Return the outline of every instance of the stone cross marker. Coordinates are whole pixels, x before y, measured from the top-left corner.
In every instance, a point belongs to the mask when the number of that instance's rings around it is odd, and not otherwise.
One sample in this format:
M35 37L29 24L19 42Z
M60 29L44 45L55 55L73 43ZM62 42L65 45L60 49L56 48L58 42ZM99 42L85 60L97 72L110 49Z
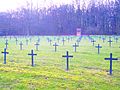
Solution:
M40 40L40 37L38 37L37 41L39 44Z
M58 44L60 40L60 39L61 38L57 38Z
M47 38L47 42L49 42L49 40L51 39Z
M7 50L8 47L8 40L6 40L6 41L5 45Z
M32 66L34 66L34 56L38 54L34 54L33 50L32 49L30 54L27 55L30 55L32 60L31 64L32 62Z
M98 54L100 54L100 48L101 48L103 47L98 44L99 45L94 47L98 48Z
M49 42L51 46L52 43L52 40L50 38Z
M109 42L109 46L111 47L112 42L111 38L108 42Z
M105 38L102 38L104 44L105 41Z
M26 45L28 45L28 41L30 40L26 39Z
M52 45L55 47L55 53L57 50L57 46L60 46L58 45L56 43Z
M66 55L61 56L64 57L65 57L67 61L66 62L66 69L68 72L69 68L69 58L72 58L73 56L68 54L68 50L66 53Z
M75 53L76 52L76 48L80 46L75 43L75 45L73 45L74 49Z
M38 48L40 44L38 43L35 44L36 47L36 51L40 50Z
M77 42L77 45L79 45L80 41L78 38L76 42Z
M17 37L16 40L16 46L18 42L18 41Z
M93 43L93 47L95 42L97 42L93 39L91 42Z
M24 49L22 48L23 44L21 41L19 45L20 45L20 50Z
M4 64L6 64L6 55L10 53L6 51L6 47L4 50L4 52L2 52L4 55Z
M31 43L32 40L30 36L29 40Z
M118 41L118 38L115 38L117 44Z
M65 39L63 37L62 41L64 46Z
M68 37L67 39L69 44L70 38Z
M114 58L112 57L112 53L110 53L110 58L105 58L105 60L110 60L110 72L109 70L110 74L111 76L112 74L112 61L114 60L118 60L118 58Z

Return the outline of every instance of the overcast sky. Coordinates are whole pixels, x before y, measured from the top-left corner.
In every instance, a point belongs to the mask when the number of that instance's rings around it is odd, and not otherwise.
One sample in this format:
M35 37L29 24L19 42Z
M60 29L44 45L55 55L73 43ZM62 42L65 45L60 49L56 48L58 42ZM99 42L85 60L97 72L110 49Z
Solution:
M19 8L27 5L26 4L27 1L30 2L31 0L0 0L0 12L3 11L12 10L10 9L15 10L17 8ZM38 2L39 7L43 8L41 7L47 7L53 4L57 5L64 4L69 4L74 3L72 2L77 0L32 0L34 7L35 5L36 7ZM87 4L89 4L87 3L93 0L79 0L81 1L82 4L83 2L83 1ZM97 1L101 2L102 1L107 1L105 0L94 0L96 2ZM46 1L46 3L43 2Z

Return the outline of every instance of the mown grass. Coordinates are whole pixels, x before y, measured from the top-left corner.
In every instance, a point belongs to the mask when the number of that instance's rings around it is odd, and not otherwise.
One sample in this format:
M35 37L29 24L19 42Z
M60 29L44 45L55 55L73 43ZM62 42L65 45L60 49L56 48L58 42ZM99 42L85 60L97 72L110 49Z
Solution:
M32 42L29 41L29 45L26 45L25 38L26 37L20 37L18 38L19 42L23 40L23 50L19 50L19 45L16 45L15 38L11 38L7 37L9 45L7 50L9 53L7 56L7 63L5 66L3 63L3 55L1 52L0 57L0 90L120 90L120 60L116 61L113 61L113 74L111 77L109 74L109 61L104 60L104 58L109 57L110 52L114 53L113 54L113 57L117 57L120 58L120 38L117 44L116 41L115 43L114 36L112 36L113 44L112 42L112 47L109 47L108 40L108 36L106 36L106 40L104 44L100 38L99 40L99 36L90 36L95 39L96 39L95 47L98 43L103 46L102 47L100 51L100 55L97 54L97 50L96 48L92 46L92 44L86 36L84 36L80 43L78 49L77 47L77 52L74 52L74 50L72 46L76 41L79 37L73 37L72 35L73 40L69 42L66 39L65 44L63 47L61 40L58 44L60 45L57 48L57 52L54 52L54 47L48 43L46 38L49 38L44 36L40 36L41 41L40 42L39 51L36 51L34 45L39 37L36 36L32 37L32 38ZM69 54L75 56L69 60L69 71L66 71L66 59L61 56L66 54L66 51L69 51ZM34 49L34 53L36 53L35 60L35 65L33 68L31 65L31 57L27 54L31 52L31 49ZM0 39L0 49L2 52L5 46L5 40L2 36ZM58 40L54 40L55 36L51 37L48 37L52 39L52 44ZM58 37L61 38L62 41L62 37Z

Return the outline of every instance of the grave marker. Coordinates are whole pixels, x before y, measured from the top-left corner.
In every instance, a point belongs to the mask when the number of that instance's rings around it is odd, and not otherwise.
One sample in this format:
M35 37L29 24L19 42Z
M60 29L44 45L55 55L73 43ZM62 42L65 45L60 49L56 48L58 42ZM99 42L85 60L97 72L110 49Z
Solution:
M69 44L70 38L68 37L67 39Z
M35 47L36 45L36 51L40 50L38 48L40 44L36 42Z
M63 37L62 41L64 46L65 39Z
M105 41L105 38L102 38L104 44Z
M31 64L32 62L32 66L34 66L34 56L38 55L36 54L34 54L33 51L32 49L30 54L27 55L30 55L32 60Z
M37 42L39 43L40 42L40 38L38 38Z
M18 39L16 37L16 44L17 46Z
M30 37L29 39L30 43L32 40Z
M52 43L52 40L50 38L49 42L51 46Z
M111 47L112 42L111 38L108 42L109 42L109 46Z
M67 61L66 62L66 69L68 72L69 68L69 58L72 58L73 56L68 54L68 50L66 53L66 55L61 56L64 57L65 57Z
M26 39L26 45L28 45L28 41L30 40Z
M101 48L103 47L98 44L99 45L94 47L98 48L98 54L100 54L100 48Z
M74 49L75 53L76 52L76 48L80 46L75 43L75 45L73 45Z
M91 42L93 43L93 47L95 42L97 42L93 39Z
M23 43L22 42L18 45L20 45L20 50L22 50Z
M115 38L117 44L118 41L118 38Z
M57 38L58 44L60 40L60 39L61 38Z
M112 57L112 53L110 53L110 58L105 58L105 60L110 60L110 72L109 70L110 74L111 76L112 74L112 61L114 60L118 60L118 58L114 58Z
M2 52L4 55L4 64L6 64L6 55L10 53L6 51L6 47L4 50L4 52Z
M55 53L57 50L57 46L60 46L58 45L56 43L52 45L55 47Z
M78 38L76 42L77 42L77 45L79 45L80 41Z
M7 50L8 47L8 40L6 40L6 41L5 45Z

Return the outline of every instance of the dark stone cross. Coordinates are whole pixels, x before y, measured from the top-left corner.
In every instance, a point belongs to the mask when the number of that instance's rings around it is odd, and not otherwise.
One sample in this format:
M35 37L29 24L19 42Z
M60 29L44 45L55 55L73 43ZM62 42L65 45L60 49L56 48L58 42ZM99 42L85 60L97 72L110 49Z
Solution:
M48 37L47 39L48 43L50 39Z
M32 66L34 66L34 56L38 54L34 54L32 49L30 54L27 55L30 55L32 60L31 64L32 62Z
M32 40L30 37L29 39L30 43Z
M71 42L73 40L72 36L71 38Z
M28 45L28 41L30 40L26 39L26 45Z
M109 70L110 74L111 76L112 74L112 61L114 60L118 60L118 58L114 58L112 57L112 53L110 53L110 58L105 58L105 60L110 60L110 72Z
M7 50L8 47L8 40L6 40L6 41L5 45Z
M18 39L16 37L16 44L17 46Z
M67 59L66 64L66 69L68 72L69 68L69 58L72 58L73 56L68 54L68 50L66 53L68 55L64 55L61 57L65 57Z
M39 43L40 42L40 38L38 38L37 42Z
M93 43L93 47L95 42L97 42L93 39L91 42Z
M63 37L62 41L64 46L65 39Z
M80 41L78 38L76 42L77 42L77 45L79 45Z
M57 38L58 44L60 40L60 39L61 38Z
M54 42L56 39L56 37L54 37Z
M6 51L6 47L4 50L4 52L2 52L4 55L4 64L6 64L6 55L10 53Z
M23 43L22 42L18 45L20 45L20 50L22 50Z
M101 36L100 35L99 40L101 40Z
M104 44L105 41L105 38L102 38Z
M76 48L80 46L75 43L75 45L73 45L74 49L75 53L76 52Z
M49 42L51 46L52 43L52 40L50 38Z
M69 44L70 39L71 38L67 38Z
M115 38L117 44L118 41L118 38Z
M10 36L10 41L12 38L12 36Z
M40 44L38 43L35 44L36 47L36 51L40 50L38 48Z
M108 42L109 42L109 46L111 47L112 42L111 38Z
M109 40L111 40L111 38L113 37L109 36Z
M56 43L52 45L55 47L55 53L57 50L57 46L60 46L58 45Z
M99 45L94 47L98 48L98 54L100 54L100 48L101 48L103 47L98 44Z

